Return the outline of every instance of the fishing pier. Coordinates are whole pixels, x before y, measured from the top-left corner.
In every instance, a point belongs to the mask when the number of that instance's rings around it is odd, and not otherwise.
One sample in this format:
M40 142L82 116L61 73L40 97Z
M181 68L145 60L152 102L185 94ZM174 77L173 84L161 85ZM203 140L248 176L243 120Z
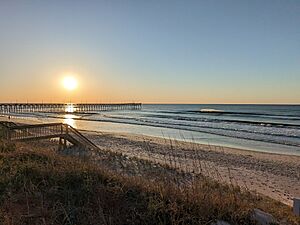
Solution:
M72 103L20 103L0 103L0 114L18 113L35 112L67 112L71 113L76 112L85 112L100 111L123 110L140 110L143 104L139 103L130 103L110 104L88 103L82 103L78 104Z

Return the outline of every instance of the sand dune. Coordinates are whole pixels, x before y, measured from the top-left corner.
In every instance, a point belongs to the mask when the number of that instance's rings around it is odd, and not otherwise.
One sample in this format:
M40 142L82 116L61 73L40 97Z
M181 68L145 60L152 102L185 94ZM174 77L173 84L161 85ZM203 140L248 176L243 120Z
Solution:
M161 163L170 163L167 157L171 156L173 161L177 161L176 167L193 172L202 169L204 174L218 180L226 182L231 182L253 191L263 194L291 206L293 197L300 196L300 156L294 156L264 153L218 146L211 146L192 143L187 142L167 140L160 138L146 136L127 134L104 133L94 132L84 132L88 137L102 149L107 151L120 152L131 157L136 157L150 160ZM196 165L195 160L201 161L202 168Z

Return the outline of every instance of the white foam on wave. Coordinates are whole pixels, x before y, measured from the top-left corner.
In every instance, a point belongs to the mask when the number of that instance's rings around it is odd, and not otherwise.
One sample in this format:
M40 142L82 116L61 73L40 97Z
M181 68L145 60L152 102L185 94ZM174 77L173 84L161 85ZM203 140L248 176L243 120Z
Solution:
M225 111L215 109L207 108L203 109L201 109L200 112L223 112Z

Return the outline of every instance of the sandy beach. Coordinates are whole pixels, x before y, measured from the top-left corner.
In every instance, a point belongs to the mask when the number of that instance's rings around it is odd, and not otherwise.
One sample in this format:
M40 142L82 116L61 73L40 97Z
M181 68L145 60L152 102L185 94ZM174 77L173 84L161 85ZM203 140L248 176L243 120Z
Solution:
M81 132L105 152L121 153L125 160L138 159L146 160L163 165L166 164L174 168L179 169L192 174L200 173L222 182L231 183L235 184L247 189L270 197L291 206L293 204L292 198L300 196L300 157L298 156L265 153L213 145L206 145L188 142L160 138L150 136L121 133L116 133L100 132L81 130ZM29 121L25 119L13 119L12 121L19 123L33 123L33 121ZM7 120L3 116L0 120ZM55 148L54 142L52 147ZM129 167L133 165L129 163Z
M211 146L172 140L168 140L160 138L147 136L127 134L104 133L84 131L85 135L103 150L121 153L126 156L150 160L161 164L165 164L191 172L196 172L201 169L203 174L221 182L233 183L252 191L265 195L282 202L291 206L293 197L300 196L300 156L295 156L274 154L257 152L218 146ZM199 163L195 163L195 160L200 161L203 166L199 169ZM174 165L170 165L169 159L170 155Z

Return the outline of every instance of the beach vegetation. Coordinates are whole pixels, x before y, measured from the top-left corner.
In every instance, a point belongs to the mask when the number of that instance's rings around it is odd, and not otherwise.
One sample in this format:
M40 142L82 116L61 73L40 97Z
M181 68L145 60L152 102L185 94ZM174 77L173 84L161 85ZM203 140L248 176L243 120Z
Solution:
M106 153L106 158L111 162L118 162L125 167L121 170L114 169L105 162L103 153L103 163L93 161L86 158L82 159L78 157L65 155L38 145L20 143L12 144L2 140L0 146L0 224L8 225L13 224L210 224L217 220L224 220L232 224L255 224L251 217L254 207L269 211L280 221L285 220L287 224L299 224L299 219L293 216L289 207L270 199L252 193L234 185L227 185L213 180L200 174L191 176L178 166L175 169L169 165L165 165L135 158L129 159L118 153ZM128 173L126 169L133 166L141 173ZM179 162L172 162L172 165L179 165Z

